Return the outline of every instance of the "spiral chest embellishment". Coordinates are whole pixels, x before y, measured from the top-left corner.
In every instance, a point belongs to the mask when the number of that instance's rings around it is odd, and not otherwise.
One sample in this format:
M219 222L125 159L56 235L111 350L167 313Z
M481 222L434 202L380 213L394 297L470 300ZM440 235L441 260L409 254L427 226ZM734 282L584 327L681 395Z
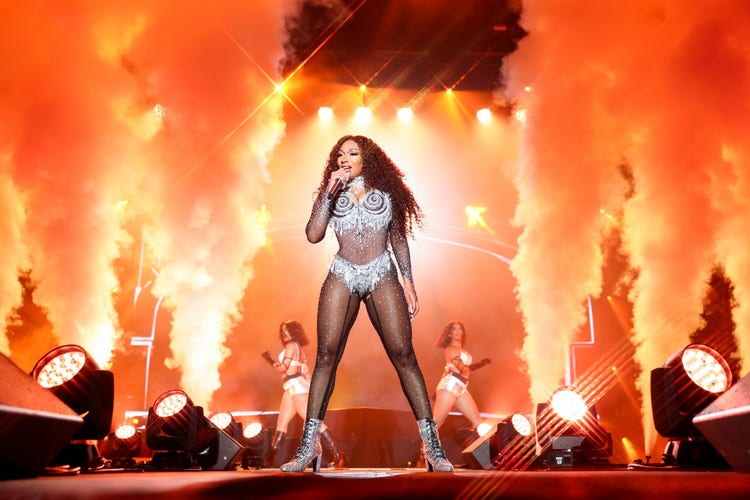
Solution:
M368 193L362 203L362 208L371 215L376 217L385 213L388 211L389 207L387 196L381 191L375 190Z
M337 218L341 218L345 217L352 212L355 206L355 202L348 193L338 197L335 204L333 211L333 217Z
M382 230L387 228L391 218L391 205L389 195L378 190L373 190L366 195L361 204L357 203L349 193L345 193L337 199L330 222L337 235L352 231L363 237L365 229L374 230Z

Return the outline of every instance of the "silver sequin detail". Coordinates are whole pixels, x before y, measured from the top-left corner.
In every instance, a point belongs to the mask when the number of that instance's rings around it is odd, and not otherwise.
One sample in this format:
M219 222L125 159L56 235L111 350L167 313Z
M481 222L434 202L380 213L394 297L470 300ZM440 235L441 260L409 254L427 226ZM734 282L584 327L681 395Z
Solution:
M352 263L337 254L330 265L330 271L344 282L351 292L363 296L373 291L385 275L390 271L392 264L390 252L386 251L368 263L359 265Z
M353 195L348 192L344 193L336 199L330 224L337 236L347 232L353 231L358 238L364 238L367 229L377 231L387 228L391 220L392 210L390 195L376 189L366 194L362 203L357 203Z
M363 188L365 185L364 177L360 175L349 180L347 184L348 187L361 188Z

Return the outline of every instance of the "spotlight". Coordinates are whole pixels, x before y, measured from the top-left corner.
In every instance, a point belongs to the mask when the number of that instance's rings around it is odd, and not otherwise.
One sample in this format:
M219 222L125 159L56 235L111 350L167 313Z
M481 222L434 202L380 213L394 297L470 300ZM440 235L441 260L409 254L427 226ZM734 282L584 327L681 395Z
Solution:
M536 417L537 441L542 450L543 458L547 466L552 468L594 465L608 463L608 458L612 453L612 435L601 426L594 405L588 405L581 395L572 387L563 387L554 392L548 403L538 403Z
M36 364L32 370L31 375L37 383L48 390L83 418L83 424L73 437L71 441L50 464L79 466L85 471L92 467L98 466L101 460L95 445L86 441L103 439L109 432L112 420L114 397L114 381L112 372L100 369L95 360L80 346L71 344L61 346L45 354Z
M148 447L156 451L151 462L152 466L159 468L168 468L187 469L194 468L194 455L206 447L211 438L211 430L203 414L203 407L195 406L185 392L181 390L170 390L160 395L155 401L148 414L146 439Z
M651 371L651 401L655 428L660 435L669 439L662 457L665 464L671 465L702 468L707 467L724 468L728 467L716 450L710 445L693 422L693 418L729 388L732 383L731 371L726 361L716 350L701 344L690 344L669 357L663 366Z
M413 113L412 109L407 107L403 107L403 108L398 109L397 114L398 118L402 123L406 123L411 122L413 117Z
M492 442L493 460L494 469L507 470L524 470L535 464L537 458L534 422L529 415L517 412L503 419L498 425Z
M50 391L84 419L84 424L73 437L74 440L96 440L104 438L110 430L112 418L114 398L114 384L112 372L100 369L96 362L82 347L75 345L64 345L49 352L38 361L32 371L32 377L42 386Z
M492 114L489 108L482 108L477 111L476 116L479 122L484 123L484 124L489 123L492 117Z
M474 469L492 469L492 459L497 453L497 447L495 437L495 433L498 427L496 421L490 422L484 421L477 425L476 429L472 433L469 439L465 441L464 448L461 452L462 457L465 461L466 467Z
M270 454L271 440L270 431L258 422L250 422L245 428L243 433L244 437L245 449L242 459L242 464L244 468L264 468L266 465L266 457Z
M140 456L143 436L141 431L137 429L134 425L129 423L119 425L116 430L108 434L106 438L100 443L100 447L102 456L112 461L111 468L125 468L132 467L136 465L135 457Z
M243 436L242 424L234 419L234 417L232 413L226 410L218 410L213 412L209 416L209 420L218 428L222 430L235 440L241 443Z
M671 355L662 367L651 371L651 400L655 426L660 435L669 438L699 437L701 434L692 422L693 417L730 387L732 379L731 370L722 356L710 347L699 344L691 344Z
M320 107L318 110L318 116L321 121L330 121L333 117L333 112L332 108L328 107Z
M204 416L203 408L194 404L184 391L177 389L167 391L159 396L149 410L147 424L146 441L149 448L156 451L151 461L151 467L162 469L226 469L233 466L242 448L240 444Z
M369 107L363 106L357 108L355 112L355 116L354 120L356 124L361 126L369 124L371 120L372 112Z

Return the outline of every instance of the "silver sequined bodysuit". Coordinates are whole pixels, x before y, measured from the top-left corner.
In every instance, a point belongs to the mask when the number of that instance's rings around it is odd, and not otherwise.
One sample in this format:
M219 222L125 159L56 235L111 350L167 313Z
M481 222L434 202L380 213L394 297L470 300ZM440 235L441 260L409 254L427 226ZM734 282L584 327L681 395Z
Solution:
M404 278L413 284L409 248L406 236L400 233L394 221L394 208L390 194L377 189L364 190L365 185L363 177L356 177L349 182L337 197L329 199L325 190L317 195L306 229L306 236L311 243L321 242L331 226L339 244L339 248L322 285L318 303L316 360L311 381L307 413L308 418L323 419L334 385L336 368L343 354L347 339L357 317L361 303L365 305L369 319L379 335L391 362L396 369L403 390L417 419L429 418L432 413L429 398L412 344L412 333L407 300L393 260ZM352 193L352 187L361 195L359 199Z
M351 292L363 296L373 291L388 272L392 270L393 263L388 247L389 238L396 260L403 275L411 281L411 270L408 243L395 230L391 231L392 209L390 196L382 191L374 189L366 193L360 203L348 189L337 197L333 206L323 197L319 199L312 218L311 223L330 210L330 218L327 222L337 236L340 247L330 266L330 271L345 283ZM358 177L348 182L347 186L363 186L363 179Z

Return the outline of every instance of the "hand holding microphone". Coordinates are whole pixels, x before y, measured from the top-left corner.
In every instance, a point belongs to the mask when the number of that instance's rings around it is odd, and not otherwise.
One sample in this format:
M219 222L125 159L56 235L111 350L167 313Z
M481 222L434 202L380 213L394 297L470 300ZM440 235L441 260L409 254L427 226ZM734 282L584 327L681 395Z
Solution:
M338 196L345 184L349 177L350 172L350 168L340 168L332 173L327 193L327 198L332 199Z
M264 351L262 354L262 356L271 366L275 367L275 365L276 361L272 358L269 352L270 351Z

